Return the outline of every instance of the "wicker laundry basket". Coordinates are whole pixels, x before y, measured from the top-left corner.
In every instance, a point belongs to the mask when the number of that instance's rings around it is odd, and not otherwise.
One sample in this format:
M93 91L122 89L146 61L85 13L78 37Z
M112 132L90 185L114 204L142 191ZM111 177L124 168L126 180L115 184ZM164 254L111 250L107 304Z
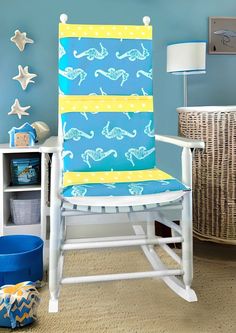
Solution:
M177 111L179 115L179 135L189 138L204 140L206 146L204 151L196 150L193 163L193 225L194 233L198 238L222 243L232 244L236 245L236 106L228 107L215 107L200 107L178 108Z

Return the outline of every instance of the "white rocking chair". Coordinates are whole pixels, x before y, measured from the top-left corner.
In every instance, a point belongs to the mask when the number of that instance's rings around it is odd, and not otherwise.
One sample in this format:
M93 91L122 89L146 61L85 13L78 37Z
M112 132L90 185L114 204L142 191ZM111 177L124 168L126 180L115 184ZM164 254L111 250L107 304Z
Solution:
M66 24L67 16L62 14L60 28L60 48L59 52L60 64L60 88L59 107L61 114L59 122L59 138L49 138L42 149L46 153L52 153L51 182L49 267L49 287L50 293L49 312L58 312L59 285L77 283L159 277L178 295L189 302L197 301L196 293L191 289L193 274L192 251L192 195L191 191L192 181L192 155L195 148L204 148L204 142L171 136L154 135L150 128L152 118L152 90L148 88L151 81L150 72L151 30L149 17L144 19L145 26L84 26ZM152 271L72 277L63 277L63 251L103 248L128 247L126 246L140 246L152 267ZM124 214L125 212L133 225L134 235L130 236L81 239L75 240L65 239L65 227L67 217L74 216L105 214ZM150 146L156 141L161 141L182 147L182 183L155 168ZM135 119L139 117L140 129L142 125L142 117L149 126L144 128L146 151L142 145L139 150L149 152L147 156L127 153L130 142L138 137L138 129L135 125ZM109 53L117 47L119 41L120 49L113 54L115 61L123 61L123 66L126 70L121 73L122 83L115 86L117 82L114 77L115 66L111 58L110 70L105 71L100 62L102 58L107 60ZM160 245L179 265L179 269L169 269L162 262L154 250L154 245ZM91 148L98 140L105 140L106 150L112 145L112 152L103 157L103 162L91 154ZM172 237L156 237L155 232L155 219L172 230ZM90 75L89 64L99 64L100 68L93 68L93 82L96 95L88 92L84 80ZM179 226L165 216L165 212L172 209L182 209L182 218ZM125 85L125 81L143 79L138 88L143 91L148 91L148 95L134 97L132 89L137 82ZM135 224L137 214L138 212L147 223L147 234L140 225ZM182 259L167 244L182 243ZM118 121L122 115L123 125L133 124L135 131L129 128L124 131L117 127ZM102 131L103 139L97 136L96 142L92 142L97 129L104 120ZM119 157L126 148L126 159L122 168L122 161ZM137 71L135 67L142 60L143 69ZM111 131L112 121L116 124L116 133ZM137 74L135 78L131 77L133 67ZM122 97L119 89L123 89L123 85L126 90ZM100 153L104 150L97 147L96 153ZM112 112L106 109L112 104ZM62 165L62 154L64 158L64 169ZM130 69L130 75L127 73L127 65ZM103 112L97 112L97 105ZM140 112L141 105L145 105L144 109ZM125 109L120 105L123 100ZM78 151L83 153L77 158ZM123 53L129 48L129 53ZM108 96L109 89L112 96ZM107 122L108 117L112 120ZM147 103L149 108L145 109Z

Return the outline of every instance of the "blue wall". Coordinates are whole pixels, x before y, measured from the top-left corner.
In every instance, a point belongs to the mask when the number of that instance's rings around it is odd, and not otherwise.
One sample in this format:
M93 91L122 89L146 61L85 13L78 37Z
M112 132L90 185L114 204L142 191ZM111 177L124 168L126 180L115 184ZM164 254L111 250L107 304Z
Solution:
M170 42L197 39L208 39L208 16L232 16L235 11L235 0L227 0L223 2L219 0L200 0L196 1L182 0L120 0L116 1L106 0L68 0L64 1L52 0L42 0L38 1L26 0L17 1L13 0L1 0L0 9L0 143L8 141L8 130L13 126L18 126L27 121L32 122L38 120L47 122L55 135L57 127L57 32L60 13L65 12L69 15L69 23L115 24L141 24L143 15L151 16L154 33L154 93L155 97L157 132L162 133L177 134L177 116L175 108L182 105L182 77L176 77L166 73L166 45ZM220 56L212 55L207 58L207 75L192 76L189 81L189 105L215 105L236 104L236 56ZM161 144L159 148L159 158L161 167L174 174L179 175L179 169L175 161L178 155L177 149L168 147ZM18 64L30 66L30 71L38 74L35 85L30 85L26 92L22 91L18 82L10 79L18 73L17 68ZM29 37L35 40L35 44L29 45L24 52L20 53L10 39L17 28L28 33ZM30 117L23 117L21 121L15 116L7 115L15 98L19 98L22 105L31 105Z

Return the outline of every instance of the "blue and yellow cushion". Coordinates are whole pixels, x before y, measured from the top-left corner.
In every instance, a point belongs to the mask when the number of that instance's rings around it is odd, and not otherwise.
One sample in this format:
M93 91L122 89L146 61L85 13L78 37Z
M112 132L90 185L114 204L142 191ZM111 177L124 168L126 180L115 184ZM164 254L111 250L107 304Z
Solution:
M67 197L88 196L128 196L160 193L168 191L187 190L179 181L156 168L155 143L153 110L152 65L152 28L148 26L133 26L73 25L61 24L59 31L59 109L63 131L63 148L64 172L63 195Z
M127 171L119 172L114 171L112 172L65 172L63 180L63 196L66 197L93 196L131 196L156 194L171 191L186 191L190 189L168 174L158 169L150 169L148 170Z

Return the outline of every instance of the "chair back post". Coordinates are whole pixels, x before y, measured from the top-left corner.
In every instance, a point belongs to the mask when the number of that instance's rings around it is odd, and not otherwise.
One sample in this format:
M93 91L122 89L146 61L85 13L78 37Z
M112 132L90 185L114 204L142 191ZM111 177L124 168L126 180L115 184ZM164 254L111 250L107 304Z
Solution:
M68 15L64 13L63 13L60 15L60 19L61 23L66 24L68 20Z
M63 131L62 127L61 116L59 112L58 115L58 140L61 147L63 144ZM63 12L60 16L60 22L63 24L67 24L68 19L68 15L64 13Z
M143 18L143 22L145 26L149 26L151 21L150 17L148 16L144 16Z

